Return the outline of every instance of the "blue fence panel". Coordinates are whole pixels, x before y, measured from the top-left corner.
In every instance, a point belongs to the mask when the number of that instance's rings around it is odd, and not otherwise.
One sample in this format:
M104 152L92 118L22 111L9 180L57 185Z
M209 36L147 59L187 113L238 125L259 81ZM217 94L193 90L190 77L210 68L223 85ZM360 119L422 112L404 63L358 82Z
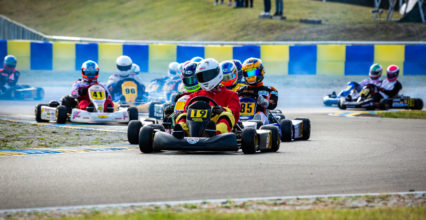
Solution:
M290 55L289 60L289 74L293 75L298 74L307 74L312 75L316 74L317 56L317 46L315 45L298 45L294 46L290 46L289 55Z
M406 45L405 48L405 54L404 71L404 75L426 75L426 45Z
M0 61L3 62L4 58L7 54L7 41L5 40L0 40ZM3 68L3 65L1 65L0 64L1 68Z
M204 46L179 46L178 44L177 49L177 62L181 63L192 59L194 57L199 56L203 58L204 58L205 54L205 51Z
M52 43L48 42L31 42L30 47L30 64L31 70L52 70L52 58L53 60L52 51Z
M147 45L138 45L124 44L123 47L123 55L127 55L128 56L132 59L133 63L135 63L140 66L140 71L143 72L148 72L149 70L149 46Z
M260 59L261 57L261 47L256 45L246 45L244 46L234 46L233 49L233 59L237 59L243 62L247 59L251 57L258 58Z
M88 60L92 60L93 61L98 62L98 45L97 43L79 44L77 43L75 46L76 53L75 64L75 70L80 70L83 63L84 62Z
M346 46L346 50L345 71L345 75L360 75L368 73L370 66L373 64L374 60L374 45L349 45L351 46Z

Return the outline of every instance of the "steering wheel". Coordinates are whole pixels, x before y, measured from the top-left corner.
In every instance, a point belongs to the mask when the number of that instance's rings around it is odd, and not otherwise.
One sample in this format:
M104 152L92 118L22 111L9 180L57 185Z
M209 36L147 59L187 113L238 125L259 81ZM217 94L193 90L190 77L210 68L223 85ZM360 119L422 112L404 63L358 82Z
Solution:
M249 97L255 99L253 100L257 100L258 97L259 96L253 93L244 92L239 94L238 93L239 97Z
M189 105L190 106L193 103L197 101L204 101L208 103L210 102L213 103L214 107L219 106L214 100L209 97L205 96L199 96L195 97L191 99L190 100L187 105L186 107L187 109Z

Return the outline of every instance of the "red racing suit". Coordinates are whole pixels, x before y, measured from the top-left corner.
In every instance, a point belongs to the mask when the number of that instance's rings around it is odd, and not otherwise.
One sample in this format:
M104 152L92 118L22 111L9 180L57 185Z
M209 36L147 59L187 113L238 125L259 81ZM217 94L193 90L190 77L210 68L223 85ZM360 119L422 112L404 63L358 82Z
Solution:
M104 109L107 109L108 105L113 106L113 102L112 101L111 96L108 92L107 88L103 85L97 82L98 81L93 81L89 83L88 81L79 79L80 80L75 81L72 88L71 96L79 101L78 108L82 110L86 110L86 109L89 105L91 102L88 92L88 88L93 85L100 85L105 89L106 95L106 99L104 105Z
M239 119L240 109L240 105L239 98L236 92L229 90L222 86L220 86L211 91L200 90L195 92L190 95L185 105L185 109L191 99L198 96L205 96L211 98L219 105L224 108L224 111L220 114L216 116L211 119L212 121L216 122L216 128L217 134L225 133L230 132L235 124ZM181 124L183 128L187 131L186 120L186 113L184 113L179 115L176 119L177 123Z
M0 90L4 91L12 87L16 86L17 83L20 75L19 71L18 71L14 68L6 68L4 69L0 69Z

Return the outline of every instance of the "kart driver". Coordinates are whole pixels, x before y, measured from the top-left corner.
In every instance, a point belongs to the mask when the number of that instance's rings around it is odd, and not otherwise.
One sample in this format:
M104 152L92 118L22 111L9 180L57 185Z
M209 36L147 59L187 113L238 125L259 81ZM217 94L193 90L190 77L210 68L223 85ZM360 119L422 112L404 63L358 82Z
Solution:
M3 69L0 69L0 93L8 93L8 91L12 91L10 89L15 87L18 81L20 74L18 70L16 68L17 63L17 59L12 55L7 55L4 59L3 65Z
M138 86L137 91L138 91L138 95L135 101L136 103L140 103L144 101L145 87L142 80L135 70L140 68L133 67L133 63L130 57L126 56L121 56L116 59L116 66L119 72L110 76L107 83L107 87L112 96L114 101L118 102L122 96L121 85L126 79L134 80ZM132 67L135 68L136 69L132 69Z
M104 85L100 84L97 80L99 73L99 67L97 63L91 60L82 63L81 72L83 79L79 79L73 83L72 89L71 96L65 96L62 100L62 105L65 105L67 107L68 113L71 113L72 108L73 108L77 105L76 98L78 101L78 109L85 110L89 112L94 112L95 110L94 105L91 101L88 92L88 88L93 85L98 85L102 86L105 90L106 94L105 93L106 99L104 104L104 108L106 112L114 112L113 103L111 97L108 91Z
M239 96L244 96L244 93L250 93L257 97L257 104L256 113L254 118L260 120L265 124L269 123L268 117L266 115L268 109L272 110L276 108L278 100L278 91L274 87L268 86L264 86L262 82L264 78L265 71L261 60L256 58L249 58L245 61L244 61L242 69L245 80L248 85L240 88L238 92Z
M368 78L364 80L359 83L361 89L368 84L372 84L376 86L381 86L379 85L383 82L382 81L380 78L382 74L382 67L381 65L376 63L377 64L373 64L370 68L369 74L369 78Z
M236 59L233 60L233 61L236 67L237 67L238 73L238 83L240 83L245 84L242 71L242 64L240 60Z
M387 69L387 77L381 84L379 88L379 93L381 97L379 98L385 98L383 99L391 98L397 96L399 92L402 88L402 84L397 80L399 74L400 68L396 65L389 65Z
M206 135L209 136L231 132L235 122L239 120L240 106L238 95L234 92L226 89L226 88L220 84L223 78L223 74L218 62L212 58L202 60L197 67L195 75L202 90L198 90L190 95L185 105L185 109L192 98L199 96L206 96L211 98L220 106L213 107L211 120L206 127ZM186 113L183 113L178 116L176 120L178 124L174 127L173 135L178 138L183 138L184 132L188 133L188 128L186 122Z
M223 61L220 65L221 68L223 73L223 77L222 84L228 89L237 92L240 88L241 87L246 85L243 83L239 83L238 78L239 72L233 60L229 61Z

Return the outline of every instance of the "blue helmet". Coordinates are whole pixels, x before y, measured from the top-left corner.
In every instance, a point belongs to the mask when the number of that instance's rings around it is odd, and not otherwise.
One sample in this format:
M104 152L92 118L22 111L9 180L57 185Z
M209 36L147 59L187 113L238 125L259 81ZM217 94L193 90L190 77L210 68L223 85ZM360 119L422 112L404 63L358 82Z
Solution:
M200 89L202 89L201 88L195 75L196 70L198 65L196 62L193 62L186 64L182 73L182 81L187 92L194 92Z
M15 68L17 64L17 60L15 56L11 55L7 55L4 59L4 67L7 68Z
M191 60L191 62L195 62L198 63L202 61L204 59L202 57L196 56L197 57L193 57Z
M242 64L240 60L234 59L233 61L236 67L237 67L238 75L238 82L241 82L243 78L242 68Z
M82 76L83 78L89 81L93 81L97 80L99 72L99 67L97 63L91 60L88 60L82 64L81 70Z

